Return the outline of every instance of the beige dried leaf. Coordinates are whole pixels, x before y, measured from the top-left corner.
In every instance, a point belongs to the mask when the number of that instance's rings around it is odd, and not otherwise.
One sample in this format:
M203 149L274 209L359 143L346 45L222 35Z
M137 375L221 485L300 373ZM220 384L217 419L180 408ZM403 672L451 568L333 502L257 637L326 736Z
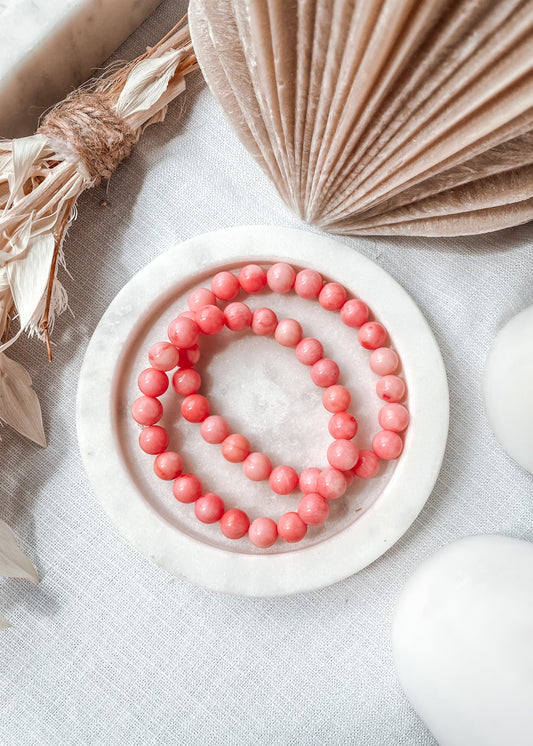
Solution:
M25 578L37 583L39 579L35 568L27 556L21 551L16 542L15 536L9 527L5 522L0 520L0 576L5 577Z
M32 382L30 376L21 364L7 357L4 353L0 353L0 419L37 444L46 447L46 441L39 402L36 394L32 387ZM1 550L1 536L0 538L0 552Z

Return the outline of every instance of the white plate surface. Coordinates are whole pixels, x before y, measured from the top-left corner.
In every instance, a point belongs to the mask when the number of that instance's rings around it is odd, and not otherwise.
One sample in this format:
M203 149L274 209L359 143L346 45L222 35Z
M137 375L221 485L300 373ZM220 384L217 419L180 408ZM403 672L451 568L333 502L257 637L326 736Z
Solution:
M89 344L80 376L77 404L78 439L85 468L98 499L126 539L154 562L181 578L214 590L250 596L275 596L316 589L353 574L383 554L409 528L430 494L440 469L448 431L448 389L441 355L430 328L411 298L386 272L357 252L333 240L304 231L266 226L228 228L183 242L148 265L120 291L103 316ZM278 540L270 550L257 550L247 538L235 541L224 538L217 525L203 525L194 517L193 506L180 504L172 497L171 484L154 476L151 458L138 448L139 427L130 416L131 404L138 395L137 376L148 365L147 352L151 344L166 338L167 324L187 306L187 296L194 287L209 286L211 276L223 269L235 269L252 262L265 266L283 260L298 268L315 268L327 281L337 281L369 305L375 318L385 325L401 360L411 418L401 459L383 465L376 479L356 479L344 497L330 503L331 515L323 526L310 528L305 539L295 546ZM325 453L331 438L327 431L328 414L321 405L322 390L311 383L308 368L297 362L293 351L279 346L274 340L226 331L201 341L202 355L198 368L213 412L226 416L233 431L247 435L254 449L266 452L275 464L289 463L299 471L307 466L327 467ZM276 295L266 291L241 298L252 307L274 307L279 317L295 317L302 323L305 336L316 336L341 369L341 381L352 391L351 411L360 422L356 442L359 448L370 447L372 436L378 430L377 413L383 403L375 393L376 376L368 369L368 353L359 346L355 331L344 326L337 315L293 294ZM226 463L217 447L202 442L198 426L184 421L179 414L179 397L171 390L161 398L166 410L161 423L170 431L170 447L184 455L186 470L199 474L206 490L220 493L228 507L241 507L253 518L266 514L275 519L288 510L296 510L300 492L283 497L273 494L266 483L252 483L243 476L240 465Z

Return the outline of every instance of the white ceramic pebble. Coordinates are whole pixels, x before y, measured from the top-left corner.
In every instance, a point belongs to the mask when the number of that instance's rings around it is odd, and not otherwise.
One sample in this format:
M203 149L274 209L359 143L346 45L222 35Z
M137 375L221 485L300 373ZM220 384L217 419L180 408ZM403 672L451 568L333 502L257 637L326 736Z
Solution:
M497 439L510 456L531 473L533 472L533 305L512 318L496 337L486 363L483 385L485 407L488 419Z
M469 537L452 543L423 563L415 572L402 591L393 622L393 652L399 679L409 700L442 746L530 746L533 742L533 543L498 535Z

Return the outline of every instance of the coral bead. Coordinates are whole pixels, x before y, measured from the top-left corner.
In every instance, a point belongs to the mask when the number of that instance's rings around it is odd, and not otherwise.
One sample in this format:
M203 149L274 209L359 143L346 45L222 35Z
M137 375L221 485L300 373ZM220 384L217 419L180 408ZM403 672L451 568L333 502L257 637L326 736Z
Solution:
M224 311L224 318L226 326L233 331L242 331L250 327L252 319L252 312L246 304L239 302L234 302L227 305Z
M319 525L325 522L329 515L329 505L327 500L321 495L317 493L310 493L303 496L299 503L297 512L302 521L307 525Z
M214 444L221 444L229 434L229 426L226 420L222 417L218 415L212 415L204 419L200 427L200 433L202 437L207 443Z
M153 468L156 475L163 480L174 480L182 473L183 467L183 462L182 458L178 453L171 451L164 451L156 456L154 460Z
M196 313L194 311L188 310L180 313L178 316L179 317L187 318L195 321L196 317Z
M276 314L270 308L259 308L253 312L251 324L252 331L259 336L269 336L275 332L278 322Z
M200 357L200 350L198 344L194 344L192 347L185 349L179 349L179 357L178 364L180 368L188 368L192 367L199 361Z
M295 282L296 274L295 270L289 265L285 263L276 263L269 268L267 272L267 281L270 289L274 292L281 294L289 292L293 287Z
M311 368L311 379L317 386L325 388L329 387L337 383L340 373L338 366L334 361L327 358L322 358L313 364Z
M383 400L389 402L398 402L404 397L406 388L403 380L397 376L393 375L388 375L379 379L376 385L376 390L379 397Z
M286 495L291 493L295 489L298 484L299 478L297 472L292 467L284 465L274 467L269 477L269 483L272 490L277 494Z
M395 351L390 348L384 347L380 347L372 352L369 359L369 365L372 371L378 375L383 376L392 374L397 370L399 362L398 356Z
M349 391L344 387L340 385L332 385L325 390L322 397L322 403L326 410L331 413L344 412L350 406L351 398Z
M281 516L277 524L278 535L288 543L295 543L301 540L305 537L307 530L307 526L296 512L288 512Z
M357 328L362 326L368 320L369 314L369 310L367 305L359 299L350 299L343 305L340 311L340 318L345 325L351 328Z
M238 539L243 537L248 531L250 524L248 517L244 511L237 509L230 509L224 513L220 521L220 528L225 537L232 539Z
M252 481L261 481L268 478L272 470L270 459L264 454L259 452L255 452L249 454L243 462L243 472L246 477Z
M202 494L202 485L200 479L195 474L187 473L188 474L183 474L174 480L172 489L174 497L179 501L183 503L191 503L196 501Z
M172 385L177 394L184 396L188 396L197 392L201 385L201 378L199 373L192 368L179 368L174 374L172 378Z
M358 428L358 424L355 418L348 412L338 412L331 416L328 425L328 430L332 437L336 439L345 439L350 440L356 435Z
M208 400L203 396L199 394L193 394L185 397L181 405L181 415L188 421L194 423L202 422L209 415L210 407Z
M240 288L239 280L233 273L226 271L222 271L216 274L215 274L211 282L211 289L217 298L226 301L231 300L237 296Z
M144 452L151 455L156 455L166 450L169 442L169 437L167 432L163 427L156 425L155 425L144 428L139 436L139 445Z
M339 498L346 492L347 486L347 481L342 471L334 468L325 468L320 474L318 481L318 487L317 491L325 498L329 500Z
M222 443L222 447L221 448L223 457L228 461L232 463L237 463L242 462L246 459L250 452L250 445L247 439L241 434L234 433L227 436Z
M304 338L297 344L295 352L298 360L303 364L311 366L323 358L323 346L316 338Z
M365 349L374 350L383 346L387 336L387 331L382 325L377 322L367 322L359 329L358 338L360 343Z
M396 403L389 403L382 407L378 414L378 421L380 425L384 430L388 430L396 432L401 432L405 430L409 423L409 412L403 405Z
M207 288L197 288L190 293L188 299L188 304L190 311L195 312L199 311L203 306L210 305L216 305L216 298L214 293Z
M214 523L220 520L224 513L225 509L224 503L220 496L214 493L207 493L202 495L195 501L194 510L196 517L202 522L208 524Z
M140 373L138 379L138 386L141 392L147 396L154 397L158 397L165 393L168 388L169 382L167 375L162 371L152 368L147 368Z
M246 293L256 293L262 290L265 286L267 282L266 272L258 265L251 264L243 267L240 271L238 277L239 284Z
M132 416L136 422L144 426L155 425L161 418L163 414L163 407L161 403L157 398L145 396L142 396L134 401L131 408Z
M207 335L213 335L219 333L222 329L224 325L224 314L222 310L215 305L205 305L196 312L196 322L201 332Z
M168 327L168 337L171 343L177 347L182 348L189 348L196 344L200 333L200 330L196 322L192 319L180 316L171 321Z
M294 347L301 341L303 334L301 325L294 319L283 319L277 324L274 335L277 342L283 346L288 347Z
M179 355L178 351L174 345L167 342L157 342L149 349L148 358L151 365L154 368L161 371L167 371L172 369L178 365Z
M248 534L250 541L256 546L260 548L267 548L273 545L277 539L278 533L276 524L272 519L265 517L261 517L254 520L249 527Z
M346 471L354 467L357 462L359 453L357 448L351 440L343 439L337 439L331 443L327 450L327 457L328 461L332 467L341 471Z
M294 289L297 295L306 299L312 299L318 297L323 285L323 281L321 275L315 270L304 269L297 273L295 280Z
M380 466L380 459L373 450L364 449L359 452L359 458L356 465L352 471L357 477L366 479L373 478L378 473Z
M378 457L385 460L390 460L398 458L402 452L403 448L403 441L399 434L395 432L387 430L382 430L375 435L372 442L372 448Z
M346 291L344 287L338 283L326 283L322 288L319 294L318 299L320 304L324 309L332 311L340 310L346 301Z
M321 471L319 468L313 467L309 467L300 472L299 483L299 489L305 494L318 491L318 481Z

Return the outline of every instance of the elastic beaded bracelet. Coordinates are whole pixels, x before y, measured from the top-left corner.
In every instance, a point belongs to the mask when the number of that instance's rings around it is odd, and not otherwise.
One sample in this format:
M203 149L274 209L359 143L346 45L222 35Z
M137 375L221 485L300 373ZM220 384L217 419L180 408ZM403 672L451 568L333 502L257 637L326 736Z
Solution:
M148 355L151 366L139 375L138 383L142 396L132 404L132 417L144 427L138 439L141 449L154 456L154 472L163 480L173 480L173 495L181 503L194 503L195 516L203 523L218 523L226 538L237 539L247 535L255 547L264 548L272 546L278 536L290 543L300 541L306 534L308 525L315 526L325 522L329 514L329 501L341 497L355 477L370 479L379 471L380 460L398 459L404 446L400 435L409 425L408 409L398 402L405 396L405 383L395 374L399 365L398 355L385 344L387 332L382 325L369 319L369 308L360 300L349 296L339 283L324 283L318 271L305 269L296 272L290 265L280 262L265 270L256 264L242 267L237 276L227 271L216 273L211 282L211 288L197 288L188 297L188 309L169 322L167 342L159 342L151 347ZM217 334L225 326L232 331L250 330L260 336L273 336L280 345L294 348L298 360L310 368L311 381L324 389L322 403L331 416L327 427L334 440L327 449L328 468L307 467L300 474L285 464L273 468L267 455L251 451L249 441L240 433L230 433L225 418L211 413L208 398L200 393L201 377L194 367L200 358L200 336ZM370 351L369 366L380 377L376 386L377 395L387 403L379 410L378 421L383 429L374 436L371 449L358 450L351 440L357 434L357 420L347 411L351 400L349 391L338 383L340 372L335 361L323 357L322 343L313 338L304 338L301 325L294 319L279 320L272 309L260 308L253 312L246 304L234 300L241 289L246 293L257 293L267 285L274 293L286 293L293 289L302 298L317 299L326 310L340 312L340 319L347 326L358 330L358 340L362 347ZM199 423L201 436L206 442L219 445L226 461L243 464L243 474L255 482L268 478L271 488L278 494L290 494L298 485L303 493L297 511L283 514L276 524L271 518L261 517L251 523L244 511L234 508L226 510L222 498L214 492L203 493L201 481L192 473L183 474L183 461L177 452L167 451L169 438L165 429L157 424L164 410L158 399L168 388L167 372L177 367L172 377L172 387L183 399L180 412L190 422ZM229 302L222 310L218 305L219 301Z

